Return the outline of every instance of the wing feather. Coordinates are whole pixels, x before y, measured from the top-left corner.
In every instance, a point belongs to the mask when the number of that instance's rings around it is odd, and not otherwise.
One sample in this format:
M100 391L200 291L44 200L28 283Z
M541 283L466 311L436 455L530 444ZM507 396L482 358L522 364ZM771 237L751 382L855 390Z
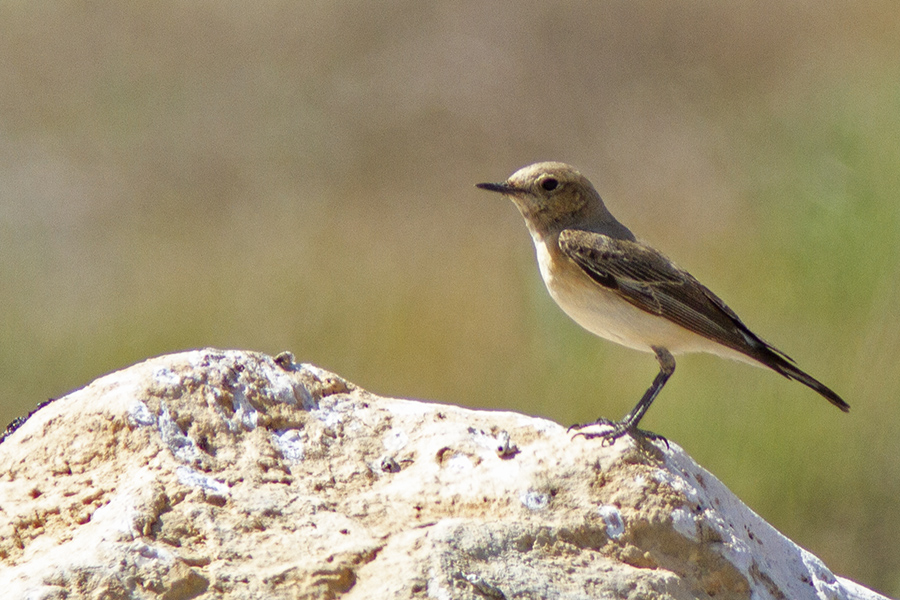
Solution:
M559 246L563 253L577 263L584 272L599 284L616 291L627 301L646 312L663 317L691 331L755 358L762 346L788 358L750 331L730 308L717 296L688 273L676 266L658 251L638 242L613 238L599 233L570 229L562 232L559 239Z
M641 310L667 319L691 331L744 354L788 378L796 380L813 389L844 411L850 410L848 404L832 390L797 367L791 358L750 331L735 313L717 296L688 273L676 266L659 252L648 246L634 241L619 239L593 232L569 229L560 232L559 246L564 255L570 258L591 278L600 285L616 292L624 299Z

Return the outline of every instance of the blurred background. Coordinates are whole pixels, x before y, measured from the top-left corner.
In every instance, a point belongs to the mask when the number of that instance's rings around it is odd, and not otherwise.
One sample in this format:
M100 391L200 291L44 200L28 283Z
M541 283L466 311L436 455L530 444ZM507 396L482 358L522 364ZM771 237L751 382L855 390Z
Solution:
M511 202L473 187L476 182L498 181L536 159L569 161L592 179L615 215L718 293L750 326L847 399L853 410L846 416L808 389L773 373L709 356L687 356L642 424L679 444L774 526L822 558L832 570L890 595L900 595L900 130L900 13L895 2L634 1L544 3L472 0L445 2L262 1L3 2L0 9L0 417L4 424L37 404L151 356L202 346L293 352L376 393L525 412L568 423L625 415L657 374L655 359L592 337L561 313L543 289L526 229Z

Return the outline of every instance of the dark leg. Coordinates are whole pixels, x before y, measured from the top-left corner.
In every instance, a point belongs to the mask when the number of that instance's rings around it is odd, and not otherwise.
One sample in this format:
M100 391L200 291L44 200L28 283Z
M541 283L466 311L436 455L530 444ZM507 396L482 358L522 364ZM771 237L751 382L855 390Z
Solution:
M575 429L579 430L592 425L609 425L613 429L602 432L579 432L575 435L581 435L587 439L601 438L604 445L611 445L619 438L627 434L656 440L660 439L666 441L663 437L651 432L641 430L636 427L658 394L674 371L676 365L674 357L665 348L653 347L655 353L660 366L660 371L649 388L638 403L624 419L617 422L601 418L592 423L572 426L570 430Z

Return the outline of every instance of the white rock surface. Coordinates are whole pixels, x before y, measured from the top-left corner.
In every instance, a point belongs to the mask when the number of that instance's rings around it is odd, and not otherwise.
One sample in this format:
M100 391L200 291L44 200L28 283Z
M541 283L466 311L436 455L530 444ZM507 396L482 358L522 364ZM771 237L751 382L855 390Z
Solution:
M105 377L40 409L0 444L0 588L3 598L60 599L438 598L631 598L876 599L882 596L832 574L822 562L774 530L676 446L621 439L611 448L570 435L556 423L520 415L377 397L322 369L254 353L205 349L157 358Z

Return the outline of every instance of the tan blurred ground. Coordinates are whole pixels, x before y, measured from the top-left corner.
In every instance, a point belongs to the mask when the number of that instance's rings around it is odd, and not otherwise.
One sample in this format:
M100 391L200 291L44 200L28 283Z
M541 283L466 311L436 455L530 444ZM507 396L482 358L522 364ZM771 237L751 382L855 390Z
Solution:
M0 420L6 422L38 403L147 356L207 345L294 353L380 393L519 410L568 422L625 414L656 372L652 357L613 347L582 332L557 310L541 287L526 231L512 205L472 187L475 182L501 179L534 159L570 161L592 178L614 214L718 292L756 330L845 397L853 411L844 416L805 388L759 370L709 357L687 357L644 423L682 445L767 519L843 574L889 594L900 595L900 244L900 13L895 2L764 2L375 3L205 2L4 2L0 7Z

